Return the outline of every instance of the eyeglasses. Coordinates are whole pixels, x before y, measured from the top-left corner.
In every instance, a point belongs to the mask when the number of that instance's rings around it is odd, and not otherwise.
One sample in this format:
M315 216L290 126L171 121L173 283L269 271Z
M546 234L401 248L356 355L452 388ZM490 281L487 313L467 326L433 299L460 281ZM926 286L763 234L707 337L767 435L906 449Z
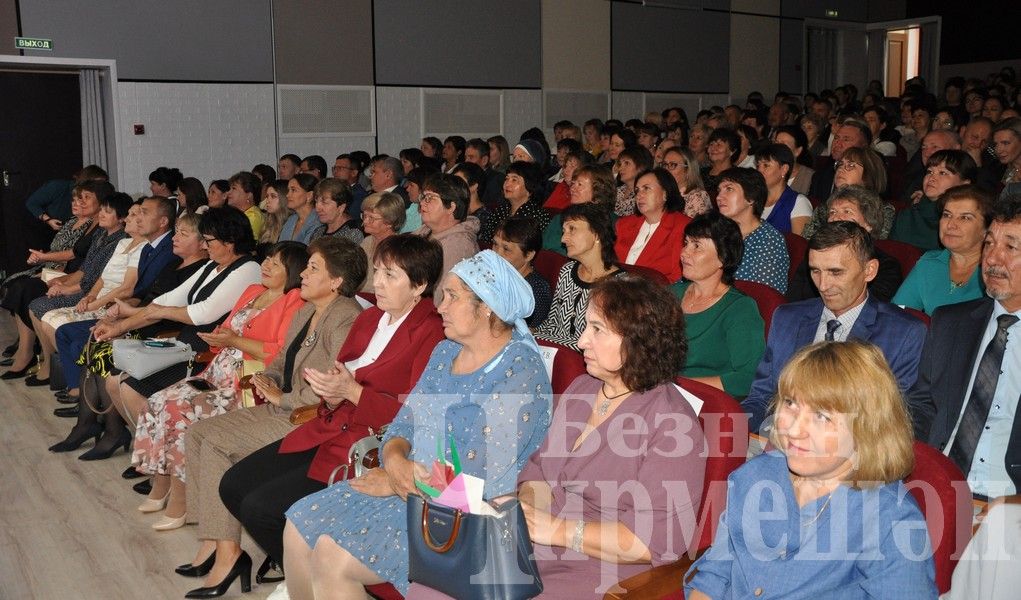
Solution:
M672 162L666 162L662 163L664 167L670 170L676 170L680 168L687 170L689 167L688 163L684 162L676 162L670 161Z
M202 236L202 242L206 244L213 243L211 242L218 241L217 238L208 236Z
M383 220L383 216L372 214L367 212L363 212L363 216L362 218L363 222L373 222Z
M837 170L852 171L863 166L861 164L853 161L845 160L840 160L835 165Z
M441 196L435 192L426 192L421 195L420 204L424 205L429 204L433 202L441 202L442 200Z

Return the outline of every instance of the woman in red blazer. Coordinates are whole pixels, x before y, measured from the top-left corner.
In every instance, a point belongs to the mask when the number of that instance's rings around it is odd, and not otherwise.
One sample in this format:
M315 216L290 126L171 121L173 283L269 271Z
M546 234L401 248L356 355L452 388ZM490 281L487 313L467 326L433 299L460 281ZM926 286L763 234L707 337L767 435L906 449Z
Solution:
M435 346L444 338L442 322L430 298L441 274L443 255L440 244L408 233L389 237L376 248L373 278L377 305L362 312L354 323L332 369L326 372L306 368L302 374L321 400L316 417L290 432L284 439L261 448L229 469L220 482L220 494L226 508L242 523L256 542L279 564L283 554L282 541L286 508L307 495L324 488L336 467L347 464L350 445L389 423L400 409L402 397L415 386ZM354 476L353 464L346 475Z
M620 262L654 269L660 272L672 283L681 279L680 255L683 246L684 230L691 219L683 213L684 202L673 176L663 168L656 168L639 175L636 181L636 203L639 214L620 218L616 224L617 239L614 250Z

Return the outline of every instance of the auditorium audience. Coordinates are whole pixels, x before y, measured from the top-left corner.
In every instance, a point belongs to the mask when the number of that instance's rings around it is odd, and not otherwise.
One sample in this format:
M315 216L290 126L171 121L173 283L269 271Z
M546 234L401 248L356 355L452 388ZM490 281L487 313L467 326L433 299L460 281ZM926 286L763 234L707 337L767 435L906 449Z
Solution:
M543 229L547 226L550 220L550 215L542 206L545 199L541 197L542 184L541 173L538 166L534 163L517 160L507 168L503 186L503 199L488 216L490 227L486 227L490 231L495 231L497 225L509 217L517 216L535 219ZM486 239L480 236L478 242L482 246L489 246L492 242L492 238Z
M887 172L880 155L870 148L852 147L844 151L842 159L836 162L832 193L845 186L861 186L881 198L884 194L887 186ZM870 232L877 239L886 239L889 235L894 223L896 212L892 204L881 202L882 219L879 226ZM802 232L803 237L810 238L821 225L829 220L829 211L824 202L813 211L813 216Z
M384 194L372 194L363 201L362 224L365 236L360 245L368 259L365 282L359 291L373 293L373 278L374 260L376 249L381 242L391 236L401 231L406 215L404 207L404 201L396 194L386 193Z
M809 151L809 144L804 130L795 125L784 125L777 129L773 138L775 142L786 145L794 155L795 159L787 183L797 193L808 196L814 171L814 164L812 155Z
M616 196L614 206L615 215L622 217L634 215L636 207L637 181L638 175L652 168L653 164L652 154L644 147L637 145L625 147L618 155L614 168L617 178Z
M314 218L310 219L318 224L312 231L309 237L309 243L323 237L338 237L346 239L358 244L364 239L361 222L351 216L348 212L352 199L349 187L342 180L331 178L320 180L314 187Z
M744 251L735 278L763 284L773 288L782 294L787 288L790 259L783 236L775 227L761 219L767 196L765 180L761 173L753 169L734 168L721 172L716 201L719 212L737 223L744 239Z
M611 212L615 198L615 183L612 171L608 165L589 164L578 169L573 176L570 187L570 205L586 204L591 202L604 207ZM565 254L564 247L562 243L563 229L563 213L553 214L543 233L543 249ZM610 219L615 219L617 214L613 213Z
M468 216L468 185L460 178L450 174L438 173L431 176L425 181L420 202L423 225L415 233L425 238L437 241L443 249L443 265L442 274L446 274L457 263L476 254L479 250L477 236L480 225L477 219ZM440 288L436 288L434 301L442 301Z
M691 218L709 211L713 208L713 204L702 180L701 173L701 168L693 153L690 149L677 146L669 147L664 153L662 163L657 165L666 169L673 177L684 202L683 213Z
M792 233L800 235L812 216L812 206L807 197L793 190L788 183L795 164L795 158L793 153L785 144L775 143L762 146L754 155L754 166L764 177L767 189L767 199L762 215L763 220L769 223L782 233Z
M257 240L260 245L274 245L280 238L285 224L289 219L291 211L287 203L289 180L278 179L263 184L263 201L259 204L263 205L264 219L264 227L261 235Z
M942 194L952 187L972 183L977 177L977 168L974 162L966 152L959 150L941 150L934 153L928 158L922 189L912 196L912 205L898 213L889 239L908 243L923 250L937 249L939 242L939 221L941 216L938 210L938 200Z
M702 167L701 176L707 191L711 198L715 199L717 195L722 173L734 167L741 150L741 138L733 130L720 128L712 131L707 140L705 161L698 160Z
M678 281L682 275L680 259L684 238L684 229L691 220L683 211L684 203L673 177L664 167L645 171L636 177L636 205L638 214L620 217L615 223L616 239L614 247L618 262L652 269L659 272L671 283Z
M534 312L525 319L527 325L533 329L541 325L548 315L552 299L552 292L546 279L534 269L533 261L541 246L542 237L537 223L533 220L523 217L510 217L499 225L495 233L492 249L512 265L531 287L535 304Z
M993 131L993 146L997 160L1006 168L1000 182L1003 186L1001 198L1021 193L1021 118L1015 117L997 123Z
M256 240L260 239L264 226L264 217L256 202L261 198L261 183L255 175L246 171L235 173L229 180L229 190L227 194L227 204L237 210L242 211L249 221L252 234Z
M291 213L285 222L278 237L278 241L296 241L305 244L309 242L314 231L321 225L316 213L316 198L315 191L319 179L310 173L302 172L297 174L289 180L286 195L286 205Z

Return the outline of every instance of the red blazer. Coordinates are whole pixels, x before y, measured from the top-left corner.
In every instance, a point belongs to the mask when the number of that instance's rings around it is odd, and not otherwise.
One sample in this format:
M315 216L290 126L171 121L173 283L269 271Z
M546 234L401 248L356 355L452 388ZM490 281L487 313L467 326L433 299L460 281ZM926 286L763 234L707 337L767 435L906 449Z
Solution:
M265 355L262 363L269 365L280 351L285 341L287 332L294 315L305 303L300 296L300 289L296 288L287 292L268 306L258 315L247 323L242 337L262 342ZM244 290L231 312L223 322L227 326L236 313L253 299L266 290L264 286L254 283ZM220 348L213 347L210 351L219 352ZM251 359L249 355L245 354L245 359Z
M369 434L369 427L376 431L393 420L402 403L401 397L411 391L421 375L435 346L444 338L442 322L431 299L423 298L412 310L375 362L356 371L355 379L364 389L357 405L345 400L331 412L323 401L319 407L318 416L295 429L283 439L279 451L285 453L304 451L319 446L308 472L308 477L326 483L333 468L348 462L348 452L351 445ZM337 358L340 363L359 357L366 349L384 312L375 306L362 312L356 319Z
M691 219L681 212L666 212L663 216L658 227L636 261L636 265L654 269L664 274L671 283L678 281L682 276L680 257L684 239L684 230ZM615 252L619 261L624 263L633 244L637 238L639 231L646 219L640 215L622 217L616 221L616 235Z
M549 196L543 206L546 210L552 214L560 213L570 205L570 193L568 185L564 180L557 183Z

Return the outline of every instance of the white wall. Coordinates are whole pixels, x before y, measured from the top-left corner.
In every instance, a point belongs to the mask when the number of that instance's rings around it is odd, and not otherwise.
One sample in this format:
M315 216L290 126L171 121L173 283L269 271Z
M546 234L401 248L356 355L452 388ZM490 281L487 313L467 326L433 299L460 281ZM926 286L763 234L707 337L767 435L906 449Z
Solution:
M119 82L117 86L120 130L118 138L123 162L119 170L119 189L130 194L148 193L148 174L159 166L178 167L185 176L197 177L206 184L213 179L226 178L240 170L250 169L260 162L276 165L273 101L273 88L272 84L150 83ZM137 136L132 133L135 123L145 125L145 135Z

